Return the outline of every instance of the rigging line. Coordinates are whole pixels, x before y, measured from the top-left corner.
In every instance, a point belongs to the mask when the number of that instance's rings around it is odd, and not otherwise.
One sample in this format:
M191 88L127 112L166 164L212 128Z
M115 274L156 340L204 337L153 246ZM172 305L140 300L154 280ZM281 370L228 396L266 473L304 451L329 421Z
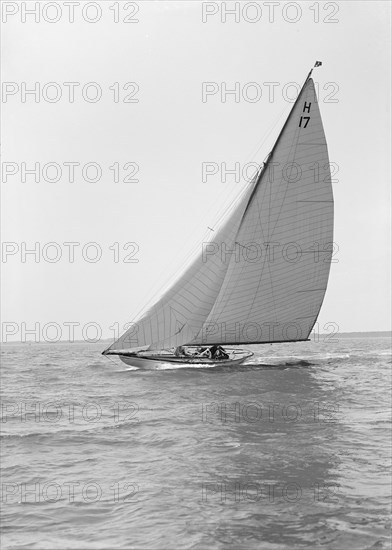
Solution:
M268 139L270 135L275 129L280 122L283 117L292 106L285 106L275 120L265 136L263 136L259 142L250 154L246 157L247 159L246 164L254 159ZM236 186L239 184L235 181L234 184L228 184L232 186L232 187L229 191L225 190L225 195L226 197L235 191L234 199L230 199L230 206L223 205L222 209L218 213L218 218L213 225L217 225L226 214L232 203L235 202L238 195L237 189L234 189L234 185ZM253 176L244 186L240 193L241 196L243 190L246 190L249 185L251 185L254 179L260 171L261 165L259 163L259 169Z
M245 185L240 191L236 190L235 196L230 200L230 204L224 205L224 208L221 208L222 212L218 210L218 214L217 218L213 224L214 228L208 226L208 230L214 232L219 228L220 222L230 214L241 200L244 194L247 191L248 185ZM199 238L195 244L194 249L189 252L189 248L187 246L188 253L186 259L192 257L197 248L199 249L200 245L206 242L210 242L211 234L207 231L205 231L200 242ZM253 182L249 182L250 185ZM212 208L209 209L212 210Z
M219 199L211 204L207 210L203 210L205 213L203 217L206 221L206 225L211 225L211 221L213 221L212 226L215 230L221 221L238 201L240 200L243 194L253 182L253 177L248 180L238 182L238 181L228 184L219 196L220 198L224 197L223 202ZM216 209L216 202L219 201L220 207L217 211Z
M230 184L231 188L225 190L225 196L227 200L218 212L214 221L213 227L217 227L233 208L247 190L254 182L255 178L257 178L263 166L261 163L253 175L249 180L242 184L243 186L239 193L237 187L239 183ZM255 151L248 157L246 164L253 159L266 141L279 122L282 113L288 109L286 107L279 116L277 120L266 136L257 147Z
M284 107L276 119L276 120L273 124L273 125L268 131L266 135L260 140L259 144L256 145L256 148L252 154L250 158L251 159L253 159L258 153L269 137L270 135L280 123L282 119L284 120L287 118L288 112L291 109L292 105L289 105Z
M245 184L243 181L241 186L242 188L238 191L238 182L234 182L233 184L229 184L229 191L227 187L224 192L225 202L223 203L218 211L214 210L214 222L209 229L216 230L221 222L224 218L228 217L228 214L232 212L235 207L241 200L244 194L248 191L249 187L253 184L256 177L259 172L259 169L249 180L245 180ZM208 215L211 220L211 216L210 212L213 212L213 204L207 212L207 217ZM223 190L221 194L223 196Z
M292 106L285 106L280 113L276 119L272 126L268 131L266 135L260 140L256 147L251 154L247 158L247 162L251 162L261 149L266 142L270 135L275 129L280 122L283 117ZM266 162L259 164L259 168L253 176L248 182L249 185L253 182L254 178L259 174L261 169L263 168L262 164ZM249 186L247 185L244 185L245 189ZM265 158L265 160L268 156L268 153Z
M215 211L214 223L211 225L216 229L229 212L231 212L236 205L247 191L249 187L253 184L256 174L248 181L243 182L239 191L238 188L238 183L230 184L232 188L228 191L226 187L225 192L225 201L217 212ZM213 209L209 208L208 214ZM223 195L223 190L220 194Z
M213 224L216 230L220 228L223 224L222 222L227 219L228 219L249 189L254 183L254 177L250 182L248 182L246 186L245 185L239 194L237 191L237 194L225 208L221 211Z

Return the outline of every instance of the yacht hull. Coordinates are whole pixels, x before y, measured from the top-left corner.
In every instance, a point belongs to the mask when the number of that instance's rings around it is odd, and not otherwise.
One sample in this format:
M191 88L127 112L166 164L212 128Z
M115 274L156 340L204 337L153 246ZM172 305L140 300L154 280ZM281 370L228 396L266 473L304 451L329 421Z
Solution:
M254 355L251 351L244 350L225 349L230 358L220 359L212 359L200 357L191 357L185 356L178 357L173 354L167 353L152 353L144 352L136 353L118 354L119 357L125 364L139 368L158 368L164 366L177 366L181 367L192 366L224 366L239 365Z

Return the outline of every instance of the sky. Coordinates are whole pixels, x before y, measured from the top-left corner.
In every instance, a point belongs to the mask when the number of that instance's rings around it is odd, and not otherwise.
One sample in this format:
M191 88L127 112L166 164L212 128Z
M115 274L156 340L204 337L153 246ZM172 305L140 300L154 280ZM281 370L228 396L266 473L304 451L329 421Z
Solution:
M318 321L320 333L332 322L342 331L390 330L390 61L390 3L377 1L309 2L280 2L273 10L269 2L208 2L182 1L105 2L75 3L73 16L64 2L40 2L33 14L34 2L2 2L2 315L3 341L30 339L68 339L73 328L74 338L116 337L127 323L179 273L227 205L248 183L237 174L225 174L223 170L244 169L249 162L260 163L266 158L288 114L297 89L317 59L324 63L313 72L331 160L337 170L334 178L336 262L332 264L328 288ZM218 173L203 177L207 165Z

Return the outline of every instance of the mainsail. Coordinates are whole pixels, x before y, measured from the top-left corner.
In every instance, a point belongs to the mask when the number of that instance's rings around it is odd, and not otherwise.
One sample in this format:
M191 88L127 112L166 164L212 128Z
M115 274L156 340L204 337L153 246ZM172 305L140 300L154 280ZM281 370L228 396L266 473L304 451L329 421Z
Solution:
M313 81L310 73L262 170L257 174L212 242L204 246L199 256L174 285L108 349L119 350L141 347L159 349L188 344L249 344L307 340L319 313L326 290L333 248L333 198L327 146Z

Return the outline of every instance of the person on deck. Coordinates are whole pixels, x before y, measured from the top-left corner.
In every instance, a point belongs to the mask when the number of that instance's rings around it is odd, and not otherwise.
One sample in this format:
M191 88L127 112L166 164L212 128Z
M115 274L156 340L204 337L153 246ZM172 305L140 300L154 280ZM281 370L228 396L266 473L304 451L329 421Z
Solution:
M211 357L214 359L227 359L230 357L229 356L224 350L221 346L217 345L213 345L210 349Z
M208 347L206 348L201 348L198 354L198 357L209 358L213 357L211 355L210 349Z
M193 353L184 346L179 346L175 349L174 354L175 356L180 357L192 357L193 355Z

